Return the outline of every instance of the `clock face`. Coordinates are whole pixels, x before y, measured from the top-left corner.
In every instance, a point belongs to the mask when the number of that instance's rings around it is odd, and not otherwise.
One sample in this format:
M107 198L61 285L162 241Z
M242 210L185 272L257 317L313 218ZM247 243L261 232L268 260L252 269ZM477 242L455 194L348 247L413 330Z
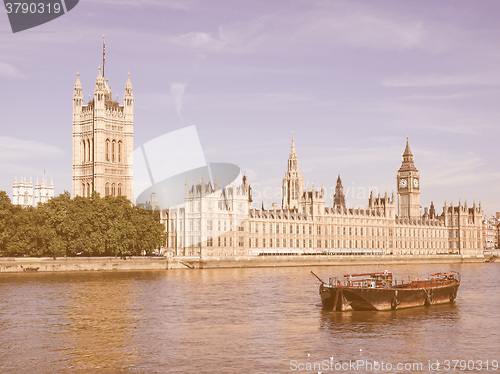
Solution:
M399 183L400 187L403 188L407 187L407 180L405 179L401 179Z
M420 187L419 186L419 181L418 179L414 179L413 182L413 186L416 188Z

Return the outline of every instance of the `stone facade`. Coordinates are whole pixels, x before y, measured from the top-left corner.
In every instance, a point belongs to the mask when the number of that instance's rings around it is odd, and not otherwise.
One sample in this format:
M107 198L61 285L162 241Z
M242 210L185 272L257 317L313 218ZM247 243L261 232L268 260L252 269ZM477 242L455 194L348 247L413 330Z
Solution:
M341 180L339 175L332 206L327 206L324 185L319 191L314 187L305 189L293 138L288 163L288 169L283 180L281 210L274 204L270 210L252 208L251 188L245 176L240 185L235 182L222 188L205 181L192 186L186 181L186 202L181 206L161 211L168 235L167 250L175 255L198 256L235 256L265 254L334 254L341 255L372 254L405 256L426 255L460 255L464 257L482 257L482 210L480 205L468 207L467 203L456 206L445 204L441 215L437 215L433 203L420 214L420 179L408 142L404 151L402 164L397 174L398 200L397 204L394 194L375 197L372 192L366 209L347 209Z
M47 178L44 176L41 181L41 183L39 183L37 178L37 181L34 188L34 200L35 206L39 204L37 203L42 203L42 204L46 203L50 199L54 197L54 185L52 180L51 178L50 185L47 181Z
M191 256L195 255L210 256L231 256L244 255L248 253L248 245L244 238L246 222L250 209L252 200L251 195L251 190L246 177L243 177L241 185L234 181L229 185L221 187L216 178L213 185L203 180L198 184L191 186L186 179L185 204L161 212L166 226L167 236L167 248L177 255Z
M25 207L29 206L33 206L33 184L31 176L29 181L22 176L18 182L17 177L15 177L13 188L12 203L15 205L19 205Z
M484 217L482 230L483 232L483 247L487 250L500 249L500 212L495 212L497 213L489 218Z
M125 86L124 101L123 106L113 99L108 80L101 73L100 67L96 81L93 98L84 106L83 101L82 86L80 82L79 75L74 86L73 101L73 181L72 196L90 196L94 190L102 196L112 195L114 196L123 195L132 201L133 169L132 155L133 151L134 123L133 107L134 103L133 89L130 79L130 73Z
M50 199L54 197L54 185L52 179L49 184L45 175L40 184L37 178L34 188L31 176L29 181L25 178L21 177L19 181L15 178L13 186L13 195L12 203L15 205L20 205L24 207L36 205L39 203L46 203Z

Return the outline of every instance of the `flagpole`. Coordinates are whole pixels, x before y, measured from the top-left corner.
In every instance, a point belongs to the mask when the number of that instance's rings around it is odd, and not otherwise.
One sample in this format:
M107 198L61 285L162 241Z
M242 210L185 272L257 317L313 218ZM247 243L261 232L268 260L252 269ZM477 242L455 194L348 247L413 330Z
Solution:
M103 69L103 79L105 76L104 72L105 56L105 41L104 39L105 35L102 35L103 39L103 61L102 65Z

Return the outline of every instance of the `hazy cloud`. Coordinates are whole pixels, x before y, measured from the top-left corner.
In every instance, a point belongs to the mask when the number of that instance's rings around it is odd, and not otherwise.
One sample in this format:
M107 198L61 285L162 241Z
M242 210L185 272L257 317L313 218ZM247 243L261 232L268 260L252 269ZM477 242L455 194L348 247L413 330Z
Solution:
M0 162L23 160L44 158L62 156L65 152L60 148L50 145L30 140L21 139L10 137L4 137L0 137Z
M182 111L184 100L184 95L187 85L187 83L172 83L170 86L170 91L174 105L175 105L177 115L179 119L184 120L182 113Z
M24 76L19 69L12 65L4 62L0 62L0 76L11 78L15 78L19 79L24 78Z
M120 7L127 6L138 7L153 6L171 8L169 9L184 10L189 9L189 1L185 0L124 0L85 0L88 2L93 2L101 4L106 4L120 6Z
M425 75L406 75L398 77L388 78L382 81L382 84L388 87L426 87L445 86L468 85L496 85L500 84L500 76L497 72L490 74L470 74L448 75L433 74Z
M326 40L330 43L375 49L401 49L412 48L420 45L425 38L425 30L422 23L418 20L402 21L397 17L371 10L346 6L341 9L332 9L310 12L308 22L304 23L299 17L296 22L301 25L299 35L321 40Z
M205 32L191 32L168 38L169 41L175 44L182 46L193 48L197 48L217 51L223 49L227 44L227 42L217 37L212 36L212 34Z

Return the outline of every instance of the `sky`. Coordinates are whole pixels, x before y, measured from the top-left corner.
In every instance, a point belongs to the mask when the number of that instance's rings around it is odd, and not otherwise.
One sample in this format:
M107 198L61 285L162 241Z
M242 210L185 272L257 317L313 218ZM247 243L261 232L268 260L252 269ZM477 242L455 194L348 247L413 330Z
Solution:
M237 164L247 176L253 189L254 207L281 201L281 184L286 170L292 133L306 185L325 186L329 206L339 172L342 178L349 207L366 207L369 192L396 191L396 174L401 162L407 136L421 177L421 205L425 207L433 201L439 213L444 202L481 202L487 216L500 210L500 166L498 162L500 107L500 2L496 0L412 1L390 0L339 1L335 0L83 0L69 13L51 22L13 34L4 8L0 4L0 189L11 195L14 177L53 178L57 195L72 188L72 94L78 71L85 99L92 94L102 57L102 34L106 41L106 73L114 95L122 102L128 71L134 88L135 146L186 126L196 126L206 161Z

